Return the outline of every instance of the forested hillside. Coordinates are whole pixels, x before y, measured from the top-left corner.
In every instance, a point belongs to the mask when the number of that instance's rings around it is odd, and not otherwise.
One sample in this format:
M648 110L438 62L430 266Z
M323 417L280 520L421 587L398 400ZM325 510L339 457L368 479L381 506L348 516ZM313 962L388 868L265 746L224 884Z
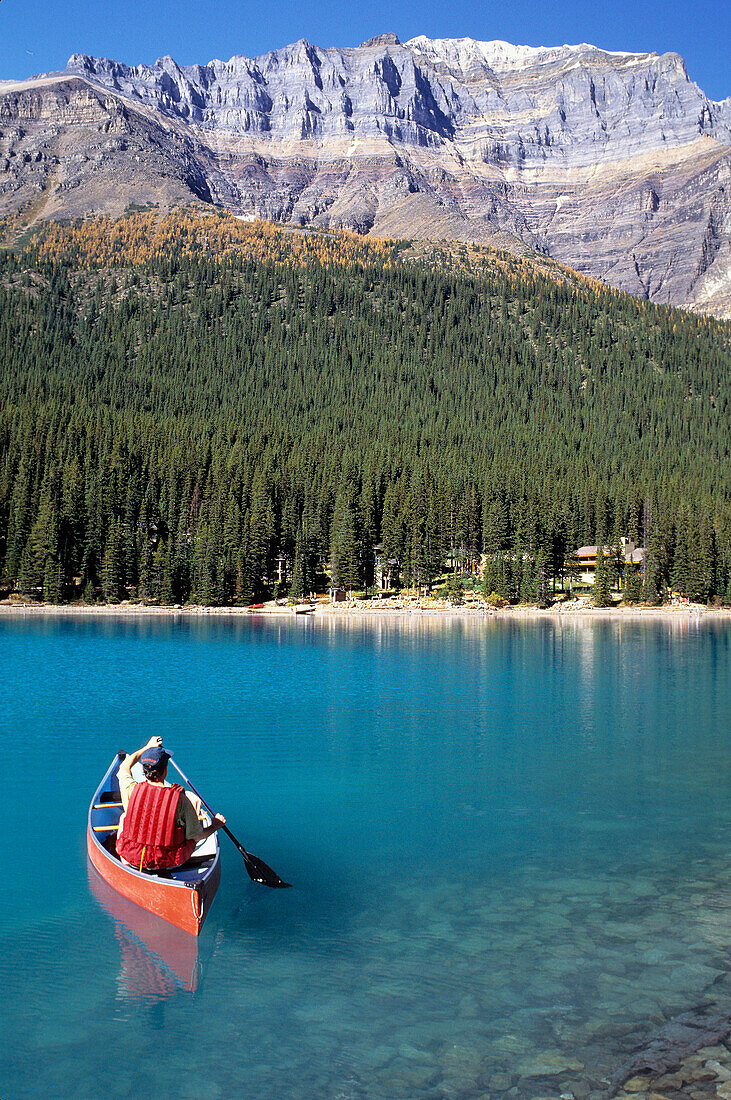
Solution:
M331 578L349 587L371 579L375 545L400 562L404 582L428 584L451 555L466 564L485 550L505 565L501 575L510 598L535 599L541 576L563 571L570 550L584 543L617 544L622 534L649 548L646 596L653 599L668 585L696 598L731 597L730 416L731 325L644 303L574 276L489 250L411 261L404 246L338 234L294 233L226 218L137 213L117 223L93 221L23 234L8 221L0 263L0 570L6 586L54 601L76 595L114 600L130 595L163 602L244 603L273 586L278 557L299 590Z

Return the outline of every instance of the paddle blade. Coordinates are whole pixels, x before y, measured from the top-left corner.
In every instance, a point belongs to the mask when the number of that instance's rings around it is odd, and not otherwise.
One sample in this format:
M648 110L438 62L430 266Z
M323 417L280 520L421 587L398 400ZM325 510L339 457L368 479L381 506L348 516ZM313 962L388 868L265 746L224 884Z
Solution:
M247 871L252 881L265 885L271 888L290 888L291 884L285 882L261 859L246 850L225 824L222 829L229 837L238 849L244 860Z
M265 863L258 857L247 852L244 855L244 860L247 871L251 879L256 882L272 888L291 888L291 884L284 881Z

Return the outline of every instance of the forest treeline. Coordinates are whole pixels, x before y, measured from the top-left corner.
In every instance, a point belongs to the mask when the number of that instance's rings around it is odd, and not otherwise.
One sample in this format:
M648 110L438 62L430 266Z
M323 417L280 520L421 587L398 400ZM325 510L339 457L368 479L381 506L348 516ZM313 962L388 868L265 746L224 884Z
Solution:
M426 585L443 572L447 560L467 570L487 553L490 588L508 599L535 600L545 595L547 578L571 572L571 550L586 543L616 546L623 535L648 550L642 598L659 599L668 587L700 600L731 599L730 408L731 324L645 303L575 277L555 279L504 253L478 266L405 262L394 242L364 242L347 234L297 234L223 218L207 219L179 235L146 213L120 220L49 226L14 239L0 254L0 571L4 587L49 600L138 598L169 603L243 604L271 591L280 572L297 595L330 581L350 588L373 582L375 553L399 562L402 583Z

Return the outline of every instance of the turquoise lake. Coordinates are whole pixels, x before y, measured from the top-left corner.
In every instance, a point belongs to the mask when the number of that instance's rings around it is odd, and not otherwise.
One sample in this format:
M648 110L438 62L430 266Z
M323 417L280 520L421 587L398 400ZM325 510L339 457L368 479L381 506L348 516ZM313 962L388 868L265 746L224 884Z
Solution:
M638 1042L683 1010L728 998L731 670L731 623L690 616L662 622L450 619L359 620L207 616L120 618L31 615L0 618L5 903L0 910L0 988L3 1000L0 1083L2 1099L172 1097L206 1100L471 1100L508 1095L535 1098L601 1091ZM222 835L223 881L197 946L143 926L90 886L85 849L86 812L95 787L117 749L135 750L156 733L245 846L295 886L276 892L250 883L238 852Z

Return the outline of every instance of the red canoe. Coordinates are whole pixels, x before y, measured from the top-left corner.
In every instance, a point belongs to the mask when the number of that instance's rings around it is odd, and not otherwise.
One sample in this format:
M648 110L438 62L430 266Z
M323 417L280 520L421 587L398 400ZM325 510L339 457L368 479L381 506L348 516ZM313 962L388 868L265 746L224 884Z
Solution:
M117 775L120 757L115 757L96 791L89 808L87 836L87 849L90 862L109 886L124 897L188 933L197 936L200 932L220 882L220 854L217 833L200 843L192 857L183 867L158 874L141 872L121 862L116 853L116 831L122 808Z

